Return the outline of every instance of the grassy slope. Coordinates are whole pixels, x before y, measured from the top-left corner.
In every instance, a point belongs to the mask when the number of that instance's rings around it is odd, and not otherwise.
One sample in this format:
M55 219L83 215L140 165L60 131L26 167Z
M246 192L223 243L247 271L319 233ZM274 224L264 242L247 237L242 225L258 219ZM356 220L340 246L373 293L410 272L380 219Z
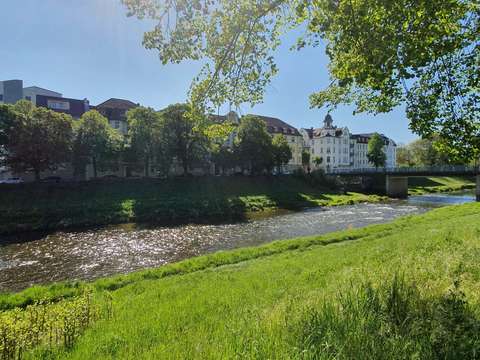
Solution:
M12 233L22 230L48 230L69 227L91 226L130 222L175 223L217 221L225 221L244 218L250 212L279 208L292 209L322 205L340 205L363 201L374 201L379 197L351 193L347 195L341 195L330 189L312 186L303 180L291 177L262 178L229 177L231 178L203 178L179 179L168 181L138 181L103 183L90 183L54 186L45 184L6 188L0 188L0 233Z
M459 282L467 300L479 317L480 288L480 204L470 204L439 209L423 215L404 218L391 223L317 237L297 239L273 243L262 247L215 254L152 270L95 283L98 290L113 284L129 284L114 292L114 319L100 321L83 335L72 350L54 355L62 358L83 359L147 358L151 359L308 358L299 346L299 336L305 328L304 319L305 309L322 309L322 301L335 302L339 294L347 294L352 285L368 281L376 285L400 273L407 281L416 283L423 296L432 299L445 294L455 281ZM348 343L359 343L364 352L368 347L385 358L413 356L417 344L416 335L407 339L404 333L383 343L363 327L361 332L343 333ZM338 358L348 358L348 352L338 353L339 348L334 348ZM356 323L353 318L341 324ZM184 275L165 276L177 272ZM379 331L384 337L386 329ZM391 353L382 353L390 348Z
M475 178L449 177L410 177L409 180L409 193L413 195L418 195L430 193L446 192L457 191L468 189L474 189L476 185L475 184Z

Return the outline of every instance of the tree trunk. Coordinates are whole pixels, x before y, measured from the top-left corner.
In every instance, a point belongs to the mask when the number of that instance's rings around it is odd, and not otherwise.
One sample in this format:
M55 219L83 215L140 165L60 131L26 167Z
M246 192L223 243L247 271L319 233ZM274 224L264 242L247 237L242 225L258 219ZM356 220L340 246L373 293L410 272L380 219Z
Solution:
M187 176L188 174L188 161L185 159L183 159L182 164L183 166L184 176Z

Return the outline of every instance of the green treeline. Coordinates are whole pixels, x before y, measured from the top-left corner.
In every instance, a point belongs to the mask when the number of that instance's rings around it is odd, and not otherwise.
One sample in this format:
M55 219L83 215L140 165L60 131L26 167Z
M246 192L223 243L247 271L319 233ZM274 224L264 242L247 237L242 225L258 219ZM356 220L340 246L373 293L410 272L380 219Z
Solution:
M93 170L93 178L97 177L99 171L118 171L120 164L128 164L131 170L148 177L152 176L169 177L174 164L181 168L185 176L194 168L204 168L208 174L211 163L216 164L223 172L236 169L254 174L269 173L275 168L287 164L293 156L285 136L278 134L272 137L267 131L266 124L259 118L252 116L245 116L237 127L234 123L216 123L207 115L196 112L189 105L183 104L172 105L159 112L150 108L138 107L127 112L128 132L124 137L110 126L107 119L95 110L88 111L78 120L73 120L71 116L35 106L29 102L23 100L14 105L0 105L0 160L16 173L32 172L38 182L42 172L55 169L70 163L73 168L73 175L78 179L85 178L86 168L89 164Z

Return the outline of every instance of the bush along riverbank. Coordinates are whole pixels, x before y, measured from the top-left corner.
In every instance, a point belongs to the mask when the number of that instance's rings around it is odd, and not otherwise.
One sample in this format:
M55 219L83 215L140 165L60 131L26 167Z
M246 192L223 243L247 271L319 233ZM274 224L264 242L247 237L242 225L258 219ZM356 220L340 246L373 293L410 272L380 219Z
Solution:
M152 358L185 359L283 358L294 359L353 359L361 357L380 359L474 359L480 352L480 267L478 262L480 239L480 204L468 204L437 209L425 214L402 218L390 223L349 230L320 236L280 241L259 247L212 254L150 270L98 280L91 284L73 283L31 288L17 294L1 295L0 303L4 311L0 320L13 316L28 304L39 300L55 309L85 297L85 290L90 291L98 313L67 345L32 342L23 352L24 358L103 359Z
M368 201L372 202L382 200L379 196L354 193L341 193L318 182L290 176L279 177L230 177L182 178L168 181L156 180L141 180L54 184L29 184L0 188L0 234L9 234L22 231L43 230L52 230L134 222L160 225L190 223L221 222L245 219L249 213L277 209L297 210L308 207L344 205Z
M476 185L475 178L473 177L410 177L409 180L409 195L422 195L432 193L448 192L452 192L466 190L475 189Z

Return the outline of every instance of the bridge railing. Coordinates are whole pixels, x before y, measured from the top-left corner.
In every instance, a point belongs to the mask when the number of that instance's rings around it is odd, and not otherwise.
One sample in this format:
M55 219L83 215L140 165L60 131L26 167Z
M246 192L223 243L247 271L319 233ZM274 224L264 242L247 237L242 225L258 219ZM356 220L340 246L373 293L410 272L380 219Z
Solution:
M398 175L405 174L426 173L439 174L443 173L447 174L452 173L464 174L478 173L479 169L475 166L453 165L441 165L443 166L420 167L387 167L375 168L371 167L367 168L347 168L343 169L339 168L326 170L326 174L332 175L353 174L400 174Z

